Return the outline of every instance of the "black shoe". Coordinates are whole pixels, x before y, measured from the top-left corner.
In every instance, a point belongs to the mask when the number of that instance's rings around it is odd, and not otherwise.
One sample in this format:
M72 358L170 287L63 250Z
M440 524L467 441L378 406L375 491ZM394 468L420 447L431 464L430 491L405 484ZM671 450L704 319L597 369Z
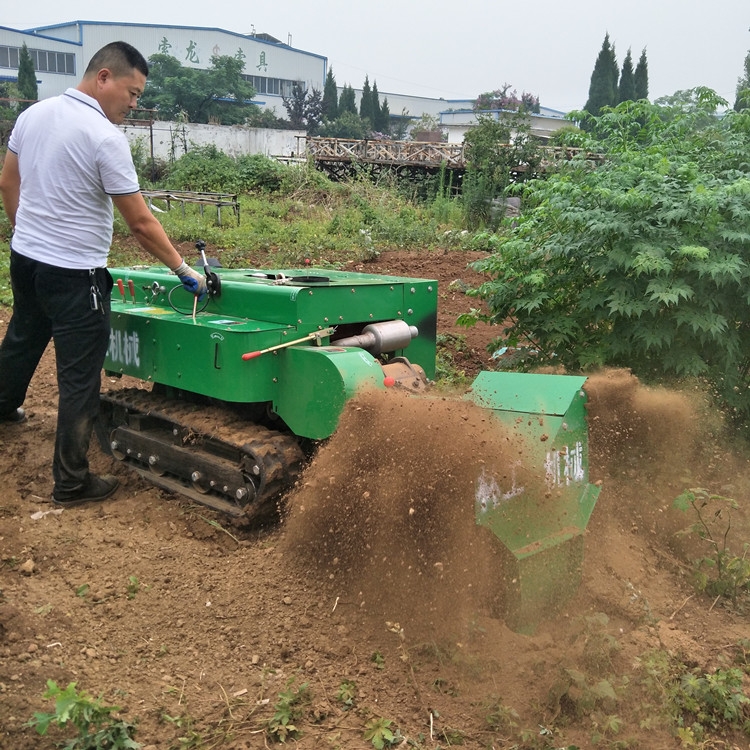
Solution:
M86 482L82 488L70 495L65 495L61 496L53 492L53 503L58 506L63 507L74 507L87 503L101 501L112 495L119 486L119 480L111 475L105 475L100 477L92 474L88 478Z
M19 407L19 408L0 414L0 423L19 424L24 422L28 419L23 408Z

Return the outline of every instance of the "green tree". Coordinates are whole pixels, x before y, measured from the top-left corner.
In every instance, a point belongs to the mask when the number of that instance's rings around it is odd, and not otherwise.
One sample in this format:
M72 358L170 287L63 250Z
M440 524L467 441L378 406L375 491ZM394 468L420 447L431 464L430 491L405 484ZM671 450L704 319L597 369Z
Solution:
M359 111L359 116L364 122L369 123L369 127L372 127L373 121L372 94L370 83L367 75L366 75L362 90Z
M734 110L739 112L741 109L750 108L750 53L749 51L744 60L744 70L743 75L738 78L736 90L736 96L734 106Z
M0 101L0 148L5 147L18 114L17 100L19 97L18 89L15 82L0 82L0 100L7 100L5 101Z
M314 87L308 93L305 102L304 118L308 134L314 134L317 130L322 120L322 92Z
M530 124L524 111L502 113L498 118L489 114L477 114L478 123L465 134L465 148L466 170L463 181L462 198L468 225L472 227L497 224L502 217L504 201L513 180L520 182L534 175L540 163L540 153L538 144L530 135ZM495 200L500 198L500 209L492 205ZM524 166L524 171L518 171L519 164Z
M381 109L378 90L376 81L374 81L371 92L371 102L372 124L373 130L381 132L382 119L381 114Z
M389 135L391 131L390 122L390 112L387 97L385 97L380 108L380 120L378 127L378 131Z
M212 121L228 124L242 123L260 108L251 103L256 91L242 76L245 61L239 56L211 56L211 68L206 70L182 66L179 60L170 55L156 54L149 57L150 75L140 102L142 107L155 109L163 119L176 119L183 117L192 122L205 123Z
M19 110L22 111L29 107L32 103L38 99L38 90L36 76L32 58L24 41L19 54L18 81L18 88L21 99L26 100L19 103Z
M336 82L332 68L329 68L327 74L323 92L322 105L322 115L324 120L331 121L335 120L338 116L338 92Z
M346 84L342 87L342 91L339 100L338 111L340 115L346 112L354 114L358 114L356 104L356 96L353 88L350 84Z
M306 89L301 81L295 81L292 86L289 96L282 97L289 121L294 129L303 129L305 125L305 103L307 95Z
M605 37L591 76L588 99L583 109L595 116L600 114L603 107L607 106L612 107L617 103L618 69L614 46L610 44L608 32Z
M282 97L292 127L296 129L304 129L310 134L316 131L322 119L322 95L320 91L314 88L308 92L300 80L293 83L291 95Z
M648 76L648 64L647 60L646 49L644 48L641 54L634 74L635 100L647 100L649 91Z
M365 139L368 134L368 130L366 126L358 115L349 111L344 111L336 120L329 122L325 122L319 131L321 136L332 138Z
M411 127L416 120L410 116L409 112L406 108L402 108L400 115L394 116L390 124L390 132L393 139L398 140L402 140L406 138L410 127Z
M571 371L598 365L624 365L641 377L699 376L709 382L737 417L750 420L750 165L750 112L729 112L722 119L715 116L717 109L728 104L709 89L695 89L692 108L667 108L642 101L625 103L588 123L593 137L587 148L605 153L605 162L594 168L583 156L563 165L546 179L525 183L524 215L497 252L476 266L492 278L478 290L491 309L489 320L504 325L505 343L534 347L534 366L552 362Z
M629 47L623 63L618 89L618 103L625 101L631 101L636 99L634 72L631 51Z
M241 51L234 56L214 56L210 58L211 66L207 72L207 80L213 94L212 98L205 110L209 119L214 119L221 123L226 125L243 123L250 113L260 108L250 102L256 94L255 88L243 77L243 71L245 66L244 55Z
M540 109L540 105L539 98L527 92L523 92L519 98L516 90L511 88L511 84L505 83L498 89L480 94L474 102L473 107L475 111L497 110L516 111L521 109L527 112L539 113Z

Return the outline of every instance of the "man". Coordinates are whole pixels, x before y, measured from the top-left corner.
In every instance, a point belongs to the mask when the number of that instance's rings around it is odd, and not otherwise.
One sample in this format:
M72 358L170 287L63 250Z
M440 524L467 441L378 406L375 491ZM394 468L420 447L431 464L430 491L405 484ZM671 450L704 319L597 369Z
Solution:
M189 268L143 200L126 137L117 127L137 104L148 75L148 63L134 47L121 41L106 45L93 56L79 85L59 96L38 102L20 115L10 137L0 180L0 195L14 231L11 243L10 274L14 300L13 313L0 349L0 423L22 423L26 418L22 405L33 374L50 339L55 345L59 399L57 428L53 462L53 502L64 508L107 498L118 488L117 478L90 474L87 455L94 422L98 412L101 371L109 342L112 277L105 267L112 238L113 202L143 248L175 272L186 289L201 297L207 291L204 276Z

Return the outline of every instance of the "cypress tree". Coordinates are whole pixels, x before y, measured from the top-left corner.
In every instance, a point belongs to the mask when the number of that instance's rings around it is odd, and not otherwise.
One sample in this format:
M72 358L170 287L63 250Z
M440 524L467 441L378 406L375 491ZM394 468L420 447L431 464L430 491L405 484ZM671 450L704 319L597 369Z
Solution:
M584 108L588 113L598 116L603 106L614 106L617 102L618 69L614 46L610 45L608 32L606 33L603 44L596 61L591 77L588 99Z
M744 67L744 75L738 78L736 93L736 99L733 107L735 111L750 108L750 52L745 56Z
M618 92L618 103L626 101L632 101L636 99L635 92L635 87L634 74L631 50L628 49L621 71Z
M648 99L648 66L645 47L642 52L638 63L636 67L634 76L635 100Z
M356 100L355 92L350 84L344 84L339 100L338 111L340 116L341 115L347 112L357 115Z
M368 121L371 128L373 125L373 117L371 89L368 76L366 75L362 90L359 112L360 118L364 121Z
M21 48L19 56L18 79L18 84L19 94L22 99L29 100L20 103L19 108L22 111L29 107L32 103L38 99L38 90L33 61L27 47L25 41Z
M382 132L381 129L382 120L380 108L379 94L376 81L374 81L372 87L371 98L372 123L374 131Z
M333 73L332 68L329 68L327 74L323 92L322 105L322 113L324 118L329 121L335 120L338 116L338 94L336 82Z
M383 101L382 105L380 108L380 123L378 129L381 133L390 134L390 114L387 96Z

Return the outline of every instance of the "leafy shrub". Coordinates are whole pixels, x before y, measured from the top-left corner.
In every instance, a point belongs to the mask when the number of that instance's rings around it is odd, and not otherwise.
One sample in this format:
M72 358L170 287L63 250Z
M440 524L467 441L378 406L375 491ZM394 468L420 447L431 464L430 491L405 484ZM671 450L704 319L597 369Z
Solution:
M494 254L476 264L477 269L493 277L476 292L488 301L490 321L501 324L510 320L504 332L510 345L532 341L538 350L537 364L553 363L574 370L601 365L628 366L640 377L702 376L708 378L721 398L739 418L750 419L750 167L745 156L750 149L750 114L714 118L718 99L701 90L693 107L677 111L642 102L625 104L595 120L593 148L606 152L606 161L596 168L581 155L547 178L526 183L523 216Z
M237 178L235 161L229 156L213 145L209 145L192 149L176 160L167 177L166 181L170 188L200 192L235 192Z
M236 192L252 192L258 190L268 192L275 192L279 190L282 184L286 167L272 159L260 154L240 156L236 161L237 174L235 188Z

